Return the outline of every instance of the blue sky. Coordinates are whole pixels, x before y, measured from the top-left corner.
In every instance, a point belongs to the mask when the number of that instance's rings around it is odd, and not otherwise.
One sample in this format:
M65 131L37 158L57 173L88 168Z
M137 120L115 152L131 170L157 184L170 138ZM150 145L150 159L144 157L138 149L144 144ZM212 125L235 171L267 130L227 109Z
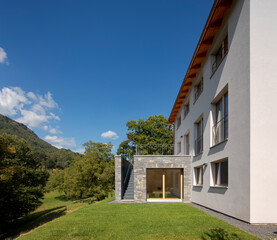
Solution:
M82 151L84 142L90 140L98 142L112 142L116 149L122 140L126 139L126 122L133 119L146 118L152 115L162 114L168 117L213 3L213 0L120 0L116 1L108 0L95 1L59 0L40 1L34 0L16 1L3 0L0 6L0 113L22 122L29 126L38 136L59 147L69 148L75 151Z

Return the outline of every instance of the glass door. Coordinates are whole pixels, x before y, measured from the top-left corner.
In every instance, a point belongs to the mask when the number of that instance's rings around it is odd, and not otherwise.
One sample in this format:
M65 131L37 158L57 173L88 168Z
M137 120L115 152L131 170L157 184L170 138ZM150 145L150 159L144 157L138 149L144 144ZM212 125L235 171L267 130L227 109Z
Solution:
M146 182L147 180L147 198L159 198L163 199L163 169L147 169L146 175L147 177Z
M146 181L147 189L147 199L181 199L183 198L182 193L183 195L183 170L181 169L147 169L146 173L147 177Z

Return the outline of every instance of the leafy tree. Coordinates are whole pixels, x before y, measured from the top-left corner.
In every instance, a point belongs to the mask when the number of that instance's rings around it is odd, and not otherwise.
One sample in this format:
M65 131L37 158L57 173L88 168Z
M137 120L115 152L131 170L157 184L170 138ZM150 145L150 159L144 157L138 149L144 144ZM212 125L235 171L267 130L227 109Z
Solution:
M133 154L134 156L135 148L134 144L132 144L130 140L126 140L122 142L121 142L117 150L117 155L120 155L126 159L129 159Z
M64 192L68 198L76 198L93 197L96 201L105 198L113 190L114 186L114 156L111 152L113 146L111 144L97 143L90 141L84 144L86 148L84 156L77 159L67 168L63 170L57 170L52 172L48 185L49 190L54 188Z
M0 226L4 226L5 224L10 223L33 210L41 204L40 200L43 196L44 188L48 178L48 174L34 156L26 141L24 139L20 139L15 136L2 134L4 135L0 135L0 217Z
M150 116L147 120L142 119L136 120L138 121L133 120L126 122L127 130L128 130L127 135L128 140L122 142L117 150L117 154L125 156L130 154L134 156L136 149L136 145L138 145L138 149L141 154L146 154L150 152L153 154L161 154L161 150L164 153L172 153L172 148L167 146L168 145L173 144L173 126L167 122L167 120L162 114L157 116ZM160 145L165 145L163 150L163 146Z
M49 179L46 186L46 190L49 191L55 190L64 191L64 186L63 188L64 183L65 171L60 169L53 169L50 173ZM66 195L66 192L65 193Z

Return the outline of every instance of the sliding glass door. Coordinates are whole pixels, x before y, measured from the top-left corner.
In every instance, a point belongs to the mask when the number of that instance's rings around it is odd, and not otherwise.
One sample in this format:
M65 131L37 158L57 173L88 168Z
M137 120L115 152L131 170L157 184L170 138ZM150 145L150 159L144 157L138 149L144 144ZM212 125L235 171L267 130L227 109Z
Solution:
M147 175L146 183L147 185L147 198L150 199L182 199L183 178L183 174L182 169L147 169L146 175Z

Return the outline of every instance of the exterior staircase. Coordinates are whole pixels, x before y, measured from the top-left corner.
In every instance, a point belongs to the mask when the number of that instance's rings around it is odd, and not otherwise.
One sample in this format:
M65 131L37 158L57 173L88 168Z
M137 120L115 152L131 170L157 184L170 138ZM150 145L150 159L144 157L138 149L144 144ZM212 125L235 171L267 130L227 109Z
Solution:
M123 195L123 199L121 200L127 200L131 201L134 200L134 179L133 166L130 173L130 175L127 186L125 190Z

